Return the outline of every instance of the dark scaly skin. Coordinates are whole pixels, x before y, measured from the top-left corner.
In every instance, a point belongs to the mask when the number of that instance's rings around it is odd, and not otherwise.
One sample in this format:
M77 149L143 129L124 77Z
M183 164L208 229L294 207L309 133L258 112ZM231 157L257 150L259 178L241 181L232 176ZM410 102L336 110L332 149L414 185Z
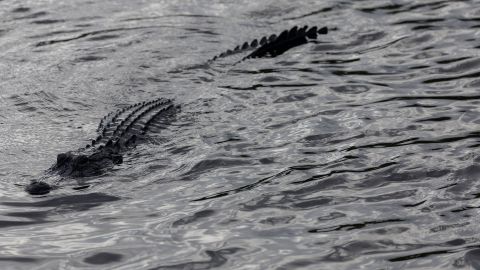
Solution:
M102 175L114 166L123 162L123 154L142 140L151 126L153 122L159 118L169 118L176 109L171 100L161 98L147 102L139 103L129 106L112 114L107 115L101 122L98 129L99 136L88 145L75 151L58 154L56 163L50 168L46 172L43 179L34 180L24 188L29 194L36 195L48 194L56 186L46 182L50 178L56 178L61 179L69 177L74 178L94 176Z
M46 182L50 178L61 180L68 177L85 177L102 175L117 164L121 164L123 160L123 154L144 138L146 132L156 118L168 117L168 114L175 110L171 100L161 98L146 102L134 104L104 117L98 127L99 136L85 147L77 150L59 154L56 163L46 171L44 178L35 180L25 187L26 192L33 195L41 195L49 193L56 186ZM258 40L256 39L214 57L207 62L210 63L218 59L254 50L240 61L255 58L276 57L295 47L305 44L316 39L318 34L328 34L327 26L319 29L315 26L310 28L306 26L299 28L295 26L289 30L285 30L279 35L265 36Z
M317 38L317 34L327 34L329 30L325 27L318 30L316 26L309 29L306 25L302 28L298 29L297 27L293 27L290 31L284 30L278 37L259 48L244 58L243 60L251 58L271 57L275 57L282 54L288 50L295 47L308 43L308 39L312 40Z
M289 30L285 30L278 36L274 34L269 36L270 37L265 36L260 39L255 39L249 43L247 41L240 46L240 45L231 50L228 50L210 59L209 62L212 62L218 59L253 50L253 52L246 56L241 61L248 59L254 58L275 57L282 54L290 49L307 43L311 40L316 40L319 34L328 34L328 27L323 27L319 29L315 26L311 27L305 26L301 28L294 26Z

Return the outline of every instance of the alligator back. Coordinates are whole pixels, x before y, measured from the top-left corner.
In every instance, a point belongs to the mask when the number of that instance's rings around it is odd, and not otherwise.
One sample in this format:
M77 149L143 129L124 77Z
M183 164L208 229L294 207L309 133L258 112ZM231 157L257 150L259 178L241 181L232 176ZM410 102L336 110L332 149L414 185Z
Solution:
M114 166L123 162L123 155L127 150L144 141L149 132L160 124L170 122L176 108L171 100L163 98L159 98L153 100L134 104L109 114L102 119L97 129L98 135L91 143L75 151L58 154L56 163L47 171L47 175L42 179L36 179L26 186L25 190L32 195L38 195L45 194L55 187L55 183L48 183L44 180L50 179L50 175L65 177L84 177L101 175ZM54 179L60 180L63 178L55 178Z
M154 121L162 116L168 115L174 108L173 102L169 99L161 98L134 104L110 114L109 114L102 119L97 129L98 137L85 147L87 149L91 147L100 150L104 147L110 147L116 149L117 151L121 151L135 144L137 140L142 138L152 126Z

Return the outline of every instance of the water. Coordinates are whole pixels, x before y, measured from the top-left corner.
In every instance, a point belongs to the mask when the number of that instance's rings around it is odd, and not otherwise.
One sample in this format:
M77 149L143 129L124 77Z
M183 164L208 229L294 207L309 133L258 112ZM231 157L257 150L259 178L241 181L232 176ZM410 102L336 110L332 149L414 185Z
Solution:
M6 1L0 1L0 175L2 186L0 202L0 269L422 269L480 269L479 206L479 108L480 64L479 51L480 1L205 1ZM125 156L125 162L101 177L63 181L60 188L45 196L29 196L22 187L52 165L58 153L78 149L94 137L99 120L106 114L126 105L160 97L172 98L182 108L175 121L150 143L140 145ZM277 58L251 60L235 65L229 60L204 66L205 60L241 43L299 25L328 26L331 31L318 42L298 47Z

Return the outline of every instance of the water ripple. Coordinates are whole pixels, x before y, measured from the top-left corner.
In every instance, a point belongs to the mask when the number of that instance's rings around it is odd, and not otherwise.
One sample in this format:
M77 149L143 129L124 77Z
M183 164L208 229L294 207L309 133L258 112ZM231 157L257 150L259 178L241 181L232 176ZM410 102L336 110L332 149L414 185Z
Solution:
M121 269L427 269L480 268L478 229L480 158L479 108L480 64L478 34L480 9L475 1L462 0L396 1L277 1L251 2L187 1L182 2L130 1L100 2L79 0L55 2L1 2L0 61L0 175L2 180L0 261L3 268L22 269L82 268ZM59 188L44 196L28 196L22 189L32 179L46 177L58 153L73 151L89 143L102 117L112 111L159 97L171 98L180 109L172 124L155 123L157 132L146 143L131 149L120 164L100 177L60 180ZM277 57L240 61L242 53L214 62L208 60L233 46L303 24L328 26L329 34Z

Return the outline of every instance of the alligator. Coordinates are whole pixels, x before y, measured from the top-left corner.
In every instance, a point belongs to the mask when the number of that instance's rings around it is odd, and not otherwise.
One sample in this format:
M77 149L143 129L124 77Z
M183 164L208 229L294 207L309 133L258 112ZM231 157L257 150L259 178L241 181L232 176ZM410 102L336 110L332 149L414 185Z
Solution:
M123 155L140 143L147 141L150 129L159 121L167 122L171 121L180 107L175 105L172 100L164 98L159 98L130 105L109 114L101 120L97 129L98 136L84 147L74 151L58 154L56 163L47 170L40 179L33 180L25 187L25 191L32 195L43 195L58 187L56 183L66 178L78 178L102 175L115 166L123 162ZM318 34L328 34L327 26L322 28L305 26L300 28L296 26L277 35L267 36L248 42L226 51L208 60L206 63L210 64L219 59L242 53L250 53L234 64L248 59L276 57L293 48L317 39ZM47 183L51 178L56 179L54 183Z

